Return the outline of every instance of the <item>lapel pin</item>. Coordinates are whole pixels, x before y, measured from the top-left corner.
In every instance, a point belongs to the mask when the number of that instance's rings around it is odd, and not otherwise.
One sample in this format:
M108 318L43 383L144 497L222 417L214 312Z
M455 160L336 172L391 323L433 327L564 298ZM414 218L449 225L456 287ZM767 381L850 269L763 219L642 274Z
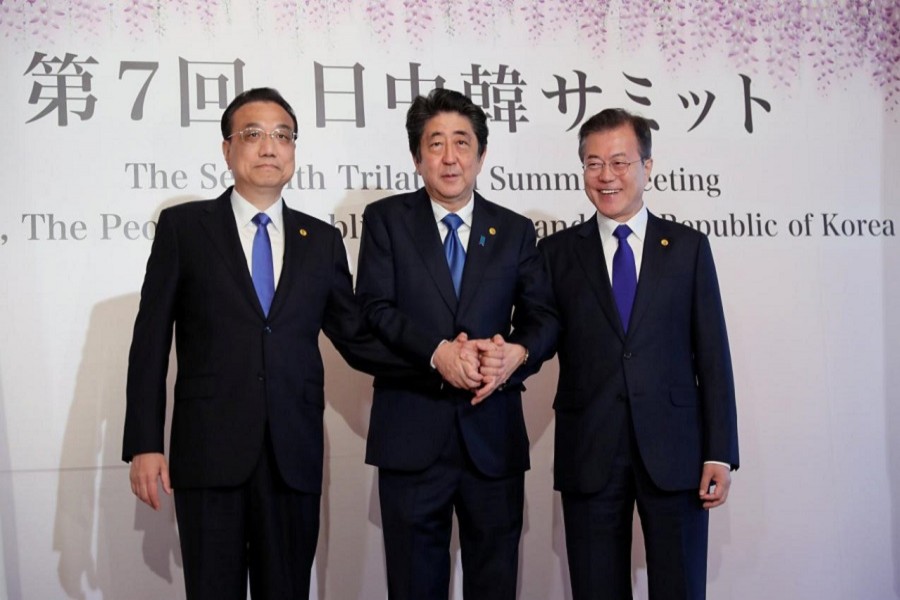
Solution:
M496 234L497 232L495 228L494 227L490 227L488 231L491 236L497 235Z
M479 246L485 246L485 242L486 240L485 236L481 235L479 241Z
M668 239L665 239L665 238L661 240L661 244L663 247L667 247L669 244L669 243Z
M299 233L302 237L306 237L308 234L307 230L305 228L301 228L299 229Z

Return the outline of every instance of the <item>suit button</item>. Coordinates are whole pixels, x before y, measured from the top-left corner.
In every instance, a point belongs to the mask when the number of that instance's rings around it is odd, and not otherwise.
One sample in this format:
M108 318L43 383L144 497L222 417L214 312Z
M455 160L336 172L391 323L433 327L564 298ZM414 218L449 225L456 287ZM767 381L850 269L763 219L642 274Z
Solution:
M272 330L270 326L266 326L263 331L265 332L263 333L269 334L273 331Z
M626 360L628 360L632 358L632 353L630 352L626 352L623 354L623 358Z
M258 373L257 376L258 381L262 382L265 378L263 373Z

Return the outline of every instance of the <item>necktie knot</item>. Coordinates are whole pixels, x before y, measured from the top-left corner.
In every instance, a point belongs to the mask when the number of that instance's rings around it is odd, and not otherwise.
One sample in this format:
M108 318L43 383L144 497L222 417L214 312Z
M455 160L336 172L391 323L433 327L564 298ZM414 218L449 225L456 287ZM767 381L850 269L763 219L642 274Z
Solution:
M252 222L259 227L266 227L271 222L271 218L267 214L263 213L258 213L252 218Z
M614 236L621 242L628 238L632 231L628 225L623 224L616 227L613 233Z
M442 219L442 223L443 223L453 232L457 231L463 223L462 218L458 215L454 213L449 213Z

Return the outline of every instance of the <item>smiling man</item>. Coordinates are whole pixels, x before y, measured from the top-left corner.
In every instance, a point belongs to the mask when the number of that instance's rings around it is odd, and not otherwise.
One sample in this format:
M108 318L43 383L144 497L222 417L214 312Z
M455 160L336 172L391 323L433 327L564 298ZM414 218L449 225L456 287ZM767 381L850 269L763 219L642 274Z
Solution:
M521 402L522 381L550 355L558 332L548 279L535 245L536 237L532 221L484 199L474 188L487 150L488 132L485 113L461 93L440 89L411 103L406 122L410 153L425 188L372 203L365 210L356 290L371 329L391 350L418 366L433 367L420 378L376 377L365 461L377 466L390 600L445 600L449 596L451 520L456 511L464 573L463 594L469 600L515 599L524 492L524 472L529 466L529 446Z
M253 600L297 599L309 597L310 573L318 537L323 461L323 367L319 349L319 331L323 331L352 366L371 372L387 363L403 370L403 364L366 332L352 289L345 248L336 228L286 206L281 191L294 172L297 120L289 104L272 88L256 88L237 95L221 117L222 151L236 183L217 199L186 203L162 211L147 267L129 357L123 460L131 462L130 478L133 494L156 510L160 507L159 487L174 494L188 600L244 600L249 580ZM163 454L166 407L166 377L174 326L178 371L175 385L169 463Z
M562 328L559 349L559 379L555 402L555 487L562 495L568 561L574 600L632 599L631 536L635 503L641 516L651 600L705 598L708 510L725 503L731 482L730 471L739 467L734 386L727 335L715 269L708 239L690 228L656 218L644 205L643 192L653 167L649 121L620 109L607 109L591 117L579 130L579 155L584 167L584 190L596 210L596 219L553 235L539 244L548 264Z

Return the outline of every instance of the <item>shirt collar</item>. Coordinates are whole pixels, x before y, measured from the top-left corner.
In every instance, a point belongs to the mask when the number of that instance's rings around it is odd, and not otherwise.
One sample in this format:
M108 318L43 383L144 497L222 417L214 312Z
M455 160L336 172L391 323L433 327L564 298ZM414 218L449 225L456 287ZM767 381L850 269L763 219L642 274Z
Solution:
M231 196L231 206L236 216L237 222L241 227L246 227L260 211L233 189ZM283 231L283 199L279 198L280 199L264 211L268 215L271 220L271 224L277 231Z
M469 200L456 214L463 220L464 224L471 228L472 222L472 217L474 210L474 192L473 195ZM440 222L446 215L451 212L432 199L430 199L433 212L436 222Z
M624 224L630 227L637 240L641 241L645 239L646 230L648 219L648 211L645 203L638 212L627 221L623 223L618 222L603 215L598 211L596 214L599 231L602 240L607 240L613 237L614 230L620 225Z

